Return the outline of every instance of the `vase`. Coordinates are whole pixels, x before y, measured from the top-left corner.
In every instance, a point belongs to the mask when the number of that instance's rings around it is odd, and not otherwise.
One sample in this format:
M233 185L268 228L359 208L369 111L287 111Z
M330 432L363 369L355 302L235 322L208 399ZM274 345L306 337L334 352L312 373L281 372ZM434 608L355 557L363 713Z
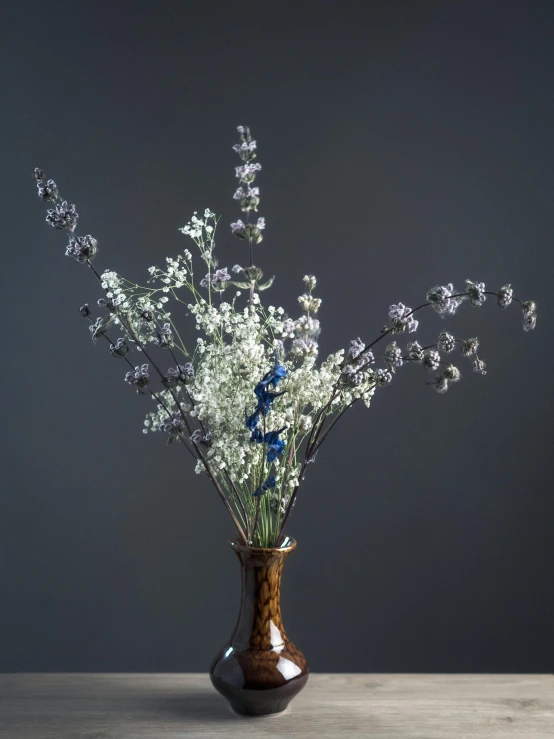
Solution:
M287 538L279 548L257 548L246 546L237 539L229 542L240 560L242 585L240 611L237 624L230 640L220 651L213 660L210 671L211 683L229 702L233 710L239 714L260 716L274 714L284 711L292 698L300 692L308 680L309 671L305 657L288 638L283 628L280 609L280 595L281 577L284 561L297 545L295 540Z

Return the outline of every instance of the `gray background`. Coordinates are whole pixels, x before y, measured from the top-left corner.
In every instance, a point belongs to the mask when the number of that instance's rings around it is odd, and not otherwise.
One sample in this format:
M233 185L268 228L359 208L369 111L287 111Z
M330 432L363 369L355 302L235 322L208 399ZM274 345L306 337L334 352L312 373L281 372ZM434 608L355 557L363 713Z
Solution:
M314 271L320 282L323 355L357 337L377 336L392 302L418 305L430 285L473 278L495 287L511 281L519 295L539 302L540 322L535 334L523 334L517 308L502 314L492 303L478 311L467 306L449 325L459 336L479 335L490 372L483 378L465 369L463 381L443 398L430 391L418 367L406 367L368 410L356 408L310 471L287 531L300 542L285 571L283 606L286 628L316 671L552 671L553 663L552 333L553 57L554 8L550 2L487 2L275 3L149 2L9 3L2 11L0 58L2 73L1 153L3 184L2 492L0 498L0 670L203 671L234 625L239 597L239 568L226 543L233 526L208 482L196 476L178 450L140 432L149 403L123 384L124 367L92 344L77 307L100 296L89 270L64 257L65 238L46 226L29 172L40 165L79 209L81 230L100 239L99 265L136 277L186 245L177 228L206 205L224 216L218 246L222 265L245 261L244 246L226 231L239 214L233 201L235 125L247 123L259 141L261 205L269 227L256 261L278 280L267 299L294 312L303 274ZM423 316L421 338L434 340L443 323L432 314Z

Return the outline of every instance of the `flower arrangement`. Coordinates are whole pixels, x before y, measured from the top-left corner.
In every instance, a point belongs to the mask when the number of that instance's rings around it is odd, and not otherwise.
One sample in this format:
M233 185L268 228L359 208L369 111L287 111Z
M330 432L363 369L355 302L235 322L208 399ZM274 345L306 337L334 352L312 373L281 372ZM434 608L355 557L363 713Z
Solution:
M92 235L76 236L78 217L75 206L62 199L56 183L35 168L39 199L51 205L45 220L55 229L69 234L66 255L89 267L104 292L98 301L99 317L85 303L79 312L88 322L93 342L105 341L113 357L129 366L123 380L140 395L150 396L156 403L144 421L144 433L159 432L193 458L197 473L207 476L229 512L244 544L255 547L279 547L305 473L332 430L348 409L361 400L368 408L375 393L388 386L401 366L414 363L423 367L427 385L443 395L462 375L450 357L456 352L469 360L475 373L486 374L477 338L460 338L442 329L435 344L424 346L414 340L401 347L396 337L417 332L420 312L427 307L443 318L453 315L464 302L479 308L492 296L502 310L514 303L520 306L524 331L535 329L537 315L535 302L518 300L509 284L494 292L485 289L484 283L468 280L460 292L450 284L432 287L414 310L399 302L389 308L388 322L374 340L352 339L347 350L340 349L318 363L319 310L322 302L315 294L317 282L313 275L305 275L299 317L290 317L282 307L264 306L260 295L272 286L274 277L264 281L263 271L254 263L254 250L264 237L265 218L256 216L260 202L259 186L253 186L262 165L255 161L257 147L247 126L238 126L240 140L233 148L243 162L234 169L240 186L233 195L245 217L231 224L231 232L248 246L247 266L220 267L215 247L217 216L207 208L200 218L196 212L180 231L196 246L196 256L187 248L161 266L150 266L146 284L139 285L110 270L99 272L94 263L99 249ZM192 320L198 336L192 345L169 308L169 300ZM377 353L377 345L387 338L383 352Z

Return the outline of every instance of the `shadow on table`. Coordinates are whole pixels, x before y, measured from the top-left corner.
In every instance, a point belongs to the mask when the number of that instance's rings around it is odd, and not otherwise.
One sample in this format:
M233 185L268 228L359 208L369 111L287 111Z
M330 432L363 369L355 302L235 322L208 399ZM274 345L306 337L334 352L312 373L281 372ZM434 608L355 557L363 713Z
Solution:
M160 698L155 707L157 715L176 720L192 720L196 722L228 722L233 719L240 720L245 718L235 714L225 700L215 692L199 691L195 693L189 692L181 696L164 699Z

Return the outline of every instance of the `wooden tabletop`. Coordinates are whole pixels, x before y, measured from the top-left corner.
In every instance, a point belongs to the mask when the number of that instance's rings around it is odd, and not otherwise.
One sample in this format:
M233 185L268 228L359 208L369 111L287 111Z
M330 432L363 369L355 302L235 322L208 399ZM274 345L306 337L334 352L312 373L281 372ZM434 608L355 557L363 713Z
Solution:
M550 675L436 675L312 674L306 687L283 714L261 718L240 717L232 713L223 699L213 689L206 674L44 674L0 674L0 739L165 739L215 737L251 737L341 739L364 737L370 739L450 739L457 737L472 739L554 739L554 677Z

